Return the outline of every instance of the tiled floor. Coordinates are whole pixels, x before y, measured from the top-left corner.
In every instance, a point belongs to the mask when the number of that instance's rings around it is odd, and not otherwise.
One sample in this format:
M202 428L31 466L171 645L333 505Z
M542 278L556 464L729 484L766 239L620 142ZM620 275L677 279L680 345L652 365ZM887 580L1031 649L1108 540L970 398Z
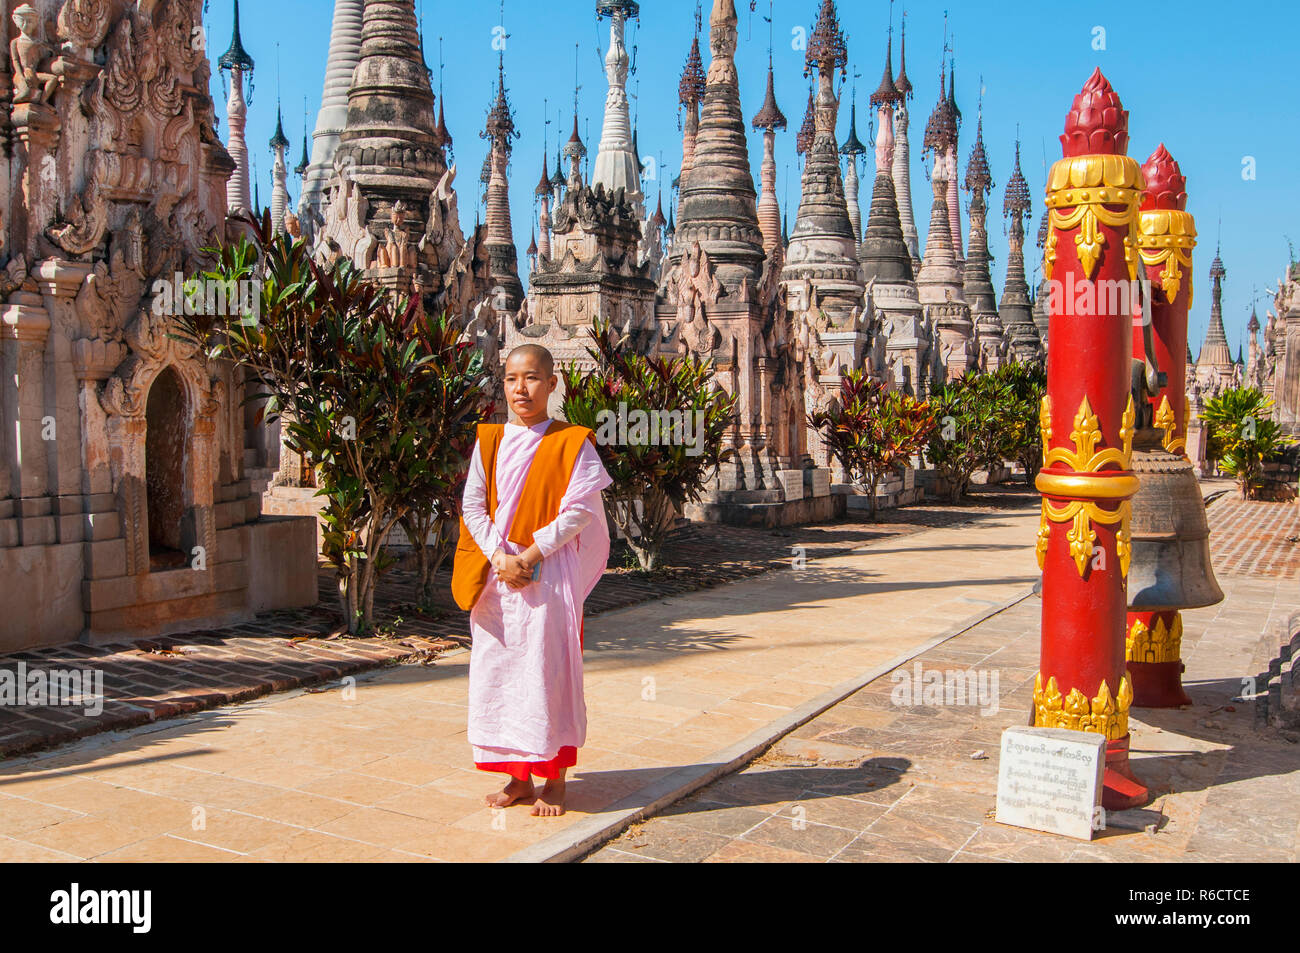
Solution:
M1219 573L1226 598L1219 606L1185 613L1185 682L1195 705L1181 711L1133 710L1133 768L1155 796L1146 808L1108 816L1109 827L1090 843L999 825L994 820L1001 730L1026 723L1039 651L1040 601L1031 597L920 657L922 671L968 669L998 675L999 710L985 716L977 706L898 707L890 697L898 681L885 675L786 738L746 770L712 784L589 856L588 862L870 861L977 862L1022 861L1297 861L1300 844L1300 746L1256 725L1250 703L1232 700L1243 691L1242 678L1261 669L1279 644L1271 634L1300 606L1300 590L1284 568L1265 561L1246 574Z

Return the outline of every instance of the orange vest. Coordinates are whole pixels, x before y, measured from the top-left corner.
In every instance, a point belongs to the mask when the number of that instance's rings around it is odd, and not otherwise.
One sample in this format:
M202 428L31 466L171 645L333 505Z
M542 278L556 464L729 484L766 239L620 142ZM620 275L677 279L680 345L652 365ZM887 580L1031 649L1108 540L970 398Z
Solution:
M560 504L568 487L577 458L584 442L595 437L589 429L559 421L553 421L534 454L507 540L524 549L532 545L535 531L552 523L558 516ZM453 564L452 591L457 605L465 611L471 611L485 589L491 564L475 542L462 516L460 523L460 533ZM486 480L488 517L495 520L498 501L495 480L496 457L505 427L500 424L483 424L478 426L478 442Z

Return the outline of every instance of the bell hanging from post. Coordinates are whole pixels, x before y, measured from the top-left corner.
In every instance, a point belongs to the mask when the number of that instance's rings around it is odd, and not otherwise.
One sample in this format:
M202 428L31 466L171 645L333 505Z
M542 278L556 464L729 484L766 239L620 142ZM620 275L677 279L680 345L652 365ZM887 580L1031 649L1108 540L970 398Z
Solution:
M1199 482L1185 451L1188 416L1184 359L1187 343L1187 319L1192 297L1192 256L1196 235L1194 219L1186 210L1186 181L1174 159L1162 144L1142 168L1146 188L1139 214L1138 244L1146 280L1141 313L1135 316L1133 382L1135 404L1139 409L1131 467L1141 483L1132 501L1132 552L1127 593L1126 658L1136 707L1169 708L1192 703L1182 684L1182 609L1206 607L1222 601L1223 595L1212 570L1207 519Z
M1180 610L1215 605L1224 598L1211 567L1208 525L1200 487L1191 463L1185 456L1163 449L1158 430L1144 428L1136 436L1131 468L1141 483L1132 503L1132 554L1128 582L1128 625L1125 652L1137 707L1175 707L1192 703L1182 686L1183 663L1181 659L1182 620Z

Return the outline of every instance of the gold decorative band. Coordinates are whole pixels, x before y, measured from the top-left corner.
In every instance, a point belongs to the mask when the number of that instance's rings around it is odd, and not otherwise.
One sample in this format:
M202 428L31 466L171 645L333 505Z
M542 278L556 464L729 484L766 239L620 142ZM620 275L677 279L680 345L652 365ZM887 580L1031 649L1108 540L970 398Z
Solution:
M1033 697L1034 705L1034 726L1086 731L1103 734L1108 740L1119 740L1129 734L1128 720L1132 697L1132 689L1127 673L1121 678L1118 694L1113 697L1105 680L1102 681L1097 695L1091 701L1077 688L1071 688L1068 695L1063 696L1053 675L1043 687L1041 672L1036 677Z
M1191 214L1180 210L1150 210L1139 213L1139 231L1138 242L1143 263L1151 268L1165 265L1160 275L1161 286L1171 303L1177 297L1185 274L1192 269L1192 250L1197 245L1194 219ZM1195 290L1189 286L1189 308Z
M1050 169L1045 202L1049 210L1048 236L1044 249L1044 272L1048 280L1052 280L1057 254L1058 231L1079 228L1074 241L1086 279L1093 277L1106 241L1101 225L1125 229L1123 251L1131 280L1137 280L1139 254L1138 229L1138 208L1146 185L1137 161L1127 156L1089 155L1060 160ZM1120 211L1113 210L1112 206L1123 206Z
M1149 627L1140 620L1134 620L1126 638L1126 660L1130 662L1153 663L1177 662L1181 660L1181 640L1183 633L1183 625L1181 613L1175 613L1173 623L1167 627L1162 617L1156 617L1154 626Z
M1130 474L1110 476L1084 473L1063 474L1040 470L1035 481L1036 488L1041 494L1059 497L1082 497L1100 500L1130 499L1137 492L1139 485L1138 478Z

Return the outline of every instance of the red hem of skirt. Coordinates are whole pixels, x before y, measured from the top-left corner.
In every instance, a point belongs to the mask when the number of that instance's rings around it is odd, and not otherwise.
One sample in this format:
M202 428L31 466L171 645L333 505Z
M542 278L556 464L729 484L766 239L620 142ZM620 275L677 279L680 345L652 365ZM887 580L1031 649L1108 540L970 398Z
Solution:
M476 762L476 769L507 774L516 779L522 781L529 780L532 775L548 780L559 779L561 771L576 765L577 748L573 746L563 746L555 758L545 761L522 761Z
M576 765L577 746L562 746L555 758L545 761L530 761L476 762L476 769L492 772L505 773L518 780L525 781L534 775L547 780L558 779L562 770ZM585 618L580 623L580 647L585 650Z

